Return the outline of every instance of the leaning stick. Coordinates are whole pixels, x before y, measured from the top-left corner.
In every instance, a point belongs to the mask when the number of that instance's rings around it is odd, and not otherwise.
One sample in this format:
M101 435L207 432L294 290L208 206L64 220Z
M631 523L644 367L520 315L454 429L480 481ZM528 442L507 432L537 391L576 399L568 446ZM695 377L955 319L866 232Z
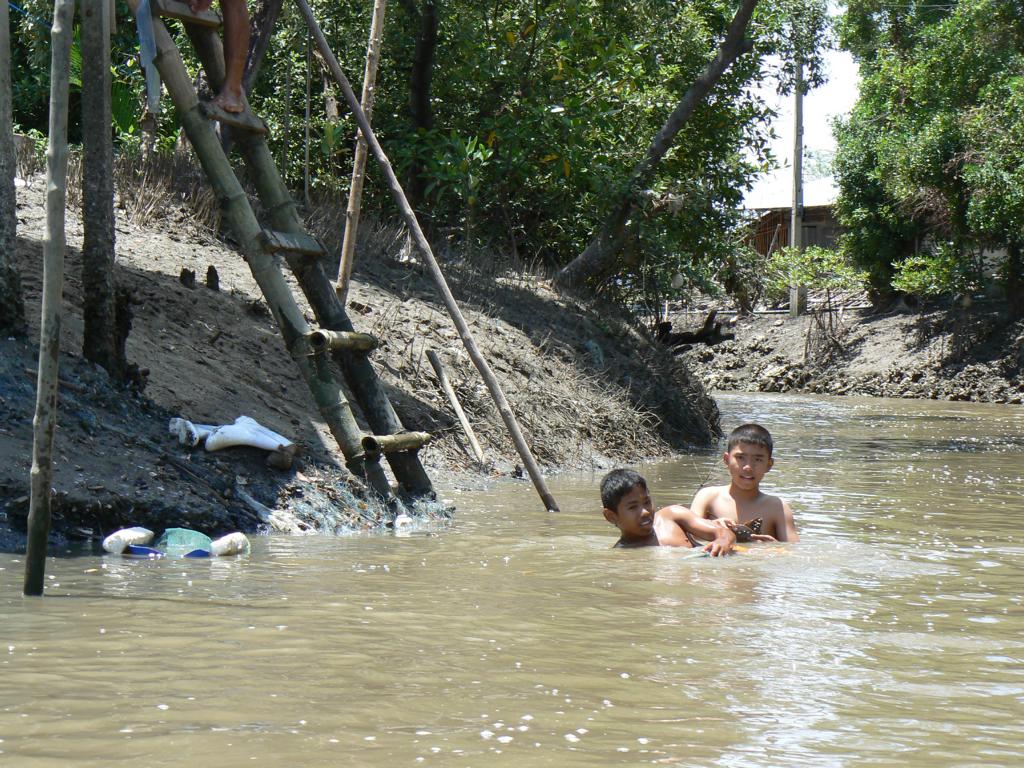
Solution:
M483 452L472 427L451 384L443 367L440 358L434 350L427 350L426 354L434 370L439 382L451 405L469 441L478 463L484 466L485 460Z
M23 591L26 596L43 595L47 543L51 520L51 497L54 433L56 425L61 321L61 309L66 241L65 226L68 103L70 56L75 0L56 0L51 35L51 87L47 159L46 200L47 237L44 243L44 267L36 406L34 420L33 460L30 475L31 494Z
M383 170L389 187L400 210L406 225L440 292L462 342L492 396L529 475L547 510L558 511L557 504L547 488L542 474L527 444L514 414L496 378L478 348L466 322L392 167L358 102L348 80L331 50L306 0L296 0L320 51L341 88L371 151Z
M346 305L360 216L362 192L365 178L365 169L368 151L367 143L360 128L357 134L357 143L346 215L346 222L336 290L342 305ZM380 58L380 50L386 4L386 0L375 0L369 38L366 63L361 99L361 105L368 121L371 119L375 95L376 76Z

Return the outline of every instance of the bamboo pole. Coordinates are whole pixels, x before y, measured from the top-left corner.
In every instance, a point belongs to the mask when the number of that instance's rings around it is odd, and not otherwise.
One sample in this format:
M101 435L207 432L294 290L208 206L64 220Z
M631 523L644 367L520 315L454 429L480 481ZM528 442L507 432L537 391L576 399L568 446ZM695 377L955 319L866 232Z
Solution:
M336 289L343 307L347 302L347 298L361 210L361 203L368 149L368 145L360 129L357 133L357 138L349 197L346 214L346 223L340 260L338 281ZM372 119L372 113L375 96L375 86L380 57L380 50L386 4L386 0L375 0L369 38L361 99L361 105L368 121Z
M378 455L385 453L420 449L432 440L432 434L424 432L408 432L399 434L378 436L368 435L363 437L363 447L368 455Z
M47 233L43 252L44 267L36 406L34 420L33 460L30 474L31 492L23 592L27 596L43 595L47 543L51 520L52 457L57 407L62 295L66 241L65 227L68 103L70 56L75 0L56 0L51 35L51 86L47 159L46 202Z
M435 351L427 350L426 354L437 376L438 380L454 411L470 444L477 461L481 465L485 464L484 454L473 429L449 380L439 357Z
M298 234L305 233L295 202L282 178L264 137L238 131L236 145L242 153L274 230ZM406 431L389 400L382 383L366 354L347 350L333 350L331 356L340 368L351 391L361 407L374 434L392 434ZM320 328L343 332L355 331L320 261L286 255L290 267L316 316ZM433 497L434 493L430 479L414 452L386 453L386 458L398 481L409 494L419 497ZM196 27L186 27L187 31L213 87L219 88L224 76L222 43L218 35L212 31Z
M310 174L310 148L311 116L311 87L312 65L312 45L307 37L306 46L306 80L305 103L304 152L303 177L304 181L304 205L308 211L311 205Z
M547 488L542 474L527 444L514 414L496 378L479 350L466 322L392 167L358 102L348 80L331 50L306 0L296 0L320 51L342 89L373 154L384 172L387 182L411 235L435 282L467 352L480 373L509 431L512 440L544 504L549 511L558 511L557 504Z
M308 338L309 347L315 352L320 352L328 350L347 349L367 352L376 349L379 344L379 339L369 334L333 331L320 329L311 332Z
M165 27L157 18L153 20L157 48L156 65L177 109L183 127L222 206L225 218L238 241L254 278L259 286L280 329L284 340L310 390L321 416L344 454L348 468L358 477L365 478L376 493L390 503L394 502L388 479L378 462L366 459L361 443L362 433L340 386L333 376L326 356L301 354L310 329L298 304L272 256L263 249L261 242L262 229L208 119L201 114L198 99L179 52ZM140 0L127 0L133 12L137 12Z

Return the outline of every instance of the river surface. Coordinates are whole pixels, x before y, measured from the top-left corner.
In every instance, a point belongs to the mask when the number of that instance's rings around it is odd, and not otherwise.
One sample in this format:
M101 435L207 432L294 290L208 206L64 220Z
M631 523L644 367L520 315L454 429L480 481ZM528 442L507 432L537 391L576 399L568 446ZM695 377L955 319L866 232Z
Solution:
M728 395L720 397L725 429L755 417L774 431L776 464L764 486L792 501L803 540L798 545L761 547L725 560L696 559L685 549L612 550L616 531L601 518L597 474L555 478L550 485L564 512L546 515L528 484L507 482L484 492L450 492L459 514L449 530L405 536L257 538L247 559L139 561L93 554L49 559L47 597L37 601L20 597L23 563L19 554L0 553L0 765L18 766L565 766L1019 766L1024 764L1024 408L927 402ZM688 502L701 482L725 480L717 452L644 467L657 503Z

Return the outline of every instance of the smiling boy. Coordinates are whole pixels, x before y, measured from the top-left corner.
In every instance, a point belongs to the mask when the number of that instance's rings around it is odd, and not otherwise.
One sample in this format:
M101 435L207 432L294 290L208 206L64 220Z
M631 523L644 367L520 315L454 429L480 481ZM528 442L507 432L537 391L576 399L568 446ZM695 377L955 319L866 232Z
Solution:
M698 491L691 505L691 512L702 518L746 524L758 518L763 522L759 532L782 542L797 542L799 538L790 506L780 498L762 492L759 486L765 475L773 466L773 440L768 430L757 424L750 423L739 426L730 433L723 460L730 474L730 485L707 487Z
M704 520L678 504L655 512L645 479L632 469L615 469L602 479L601 490L604 518L620 529L620 535L615 547L672 546L688 548L698 546L693 537L709 540L703 549L713 556L725 555L732 551L737 536L727 527Z

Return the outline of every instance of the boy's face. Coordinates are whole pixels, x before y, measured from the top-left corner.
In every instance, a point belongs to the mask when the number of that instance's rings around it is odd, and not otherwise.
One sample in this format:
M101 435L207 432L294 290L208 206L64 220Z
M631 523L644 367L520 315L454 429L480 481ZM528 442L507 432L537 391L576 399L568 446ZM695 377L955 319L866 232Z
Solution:
M628 539L638 539L647 537L653 532L654 512L652 500L647 489L641 484L637 484L627 493L620 500L615 510L604 508L603 512L606 519L611 523L619 528L623 538Z
M767 447L744 442L740 442L723 455L724 462L730 473L732 484L741 489L746 490L757 489L764 476L774 464Z

